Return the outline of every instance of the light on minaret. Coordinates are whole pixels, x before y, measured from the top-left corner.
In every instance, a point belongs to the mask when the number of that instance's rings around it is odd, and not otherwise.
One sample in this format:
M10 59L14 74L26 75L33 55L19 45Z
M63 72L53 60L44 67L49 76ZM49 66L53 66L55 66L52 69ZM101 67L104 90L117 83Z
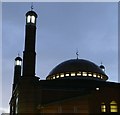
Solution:
M26 24L36 24L36 22L37 14L33 11L29 11L26 15Z
M20 66L22 65L22 59L19 57L18 56L15 60L15 65Z
M35 16L32 16L28 15L27 18L27 23L35 23Z
M17 83L18 83L19 79L21 75L21 68L22 62L22 58L18 56L18 57L15 58L15 62L14 71L14 75L13 88L13 92L15 88Z

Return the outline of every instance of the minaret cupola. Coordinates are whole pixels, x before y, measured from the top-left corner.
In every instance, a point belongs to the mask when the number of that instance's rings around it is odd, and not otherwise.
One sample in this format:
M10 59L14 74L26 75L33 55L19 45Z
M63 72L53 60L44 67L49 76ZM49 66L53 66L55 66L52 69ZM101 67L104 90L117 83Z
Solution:
M22 58L18 56L18 57L15 58L15 66L21 66L22 64Z
M18 83L19 79L21 76L21 70L22 62L22 58L19 56L15 58L15 62L14 71L14 75L13 88L13 92L15 88L17 83Z
M26 24L34 24L32 25L36 24L36 21L37 15L34 11L30 10L32 11L28 11L26 14Z
M105 66L101 63L100 67L102 71L106 72L105 71Z

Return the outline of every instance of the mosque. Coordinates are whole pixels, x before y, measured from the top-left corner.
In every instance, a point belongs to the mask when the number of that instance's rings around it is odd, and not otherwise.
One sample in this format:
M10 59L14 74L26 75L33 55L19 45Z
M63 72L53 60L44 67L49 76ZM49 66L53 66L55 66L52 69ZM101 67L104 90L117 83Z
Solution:
M46 78L46 79L41 81L39 77L35 75L35 70L36 54L35 50L36 32L36 24L37 16L36 12L31 9L31 11L28 11L26 14L25 45L23 55L23 59L19 56L15 58L14 75L12 90L12 94L10 102L10 115L18 115L25 114L38 115L51 114L53 115L66 113L70 114L84 114L88 115L93 114L114 113L119 113L120 111L120 83L118 83L107 81L108 77L105 72L105 68L102 63L100 66L99 66L92 62L84 59L78 59L80 58L68 60L61 63L54 68L53 69Z

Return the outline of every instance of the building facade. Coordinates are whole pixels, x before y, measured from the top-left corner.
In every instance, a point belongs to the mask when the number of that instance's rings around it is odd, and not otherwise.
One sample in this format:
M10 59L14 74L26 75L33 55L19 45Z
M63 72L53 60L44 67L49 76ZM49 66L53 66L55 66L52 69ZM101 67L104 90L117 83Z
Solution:
M115 113L120 113L120 83L109 82L107 81L108 77L105 72L104 70L105 68L102 64L99 66L90 61L82 59L73 59L65 61L62 63L56 66L49 74L46 78L46 80L40 80L38 76L35 76L35 70L36 54L35 50L36 32L36 26L37 14L33 11L31 10L26 13L26 20L25 41L25 45L23 55L23 59L19 56L15 58L14 77L13 83L12 96L10 102L10 115L32 114L33 115L39 114L41 115L46 113L51 114L65 113L72 114L76 114L76 113L80 114L85 114L87 115L92 114ZM23 69L21 65L21 64L23 63Z

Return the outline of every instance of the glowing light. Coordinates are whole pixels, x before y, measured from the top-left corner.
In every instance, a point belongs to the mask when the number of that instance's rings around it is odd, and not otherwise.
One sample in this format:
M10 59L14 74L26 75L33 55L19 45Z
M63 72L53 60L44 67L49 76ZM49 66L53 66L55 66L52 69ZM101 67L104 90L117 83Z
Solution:
M96 90L99 90L99 88L96 88Z
M30 23L31 16L29 15L27 18L27 23Z
M23 63L19 60L16 60L16 65L21 65Z
M34 23L35 23L35 17L33 16L31 16L31 22Z
M83 76L87 76L87 72L83 72Z
M88 76L92 76L92 73L88 73Z
M66 73L65 76L69 76L69 73Z
M117 103L114 101L113 100L110 104L110 112L118 112L118 110Z
M96 77L97 76L95 72L93 75L93 77Z
M62 73L61 72L60 77L64 77L64 74Z
M79 72L78 71L77 76L81 76L81 72Z
M27 18L27 23L31 23L29 22L34 23L35 23L35 16L32 16L28 15Z
M56 78L59 78L59 74L58 75L57 73Z
M96 76L99 78L100 78L100 75Z
M106 106L104 102L101 104L101 112L106 112Z
M53 79L55 79L55 76L53 76Z
M105 78L103 77L105 76L101 75L101 79Z
M71 76L75 76L75 72L74 74L72 71Z

